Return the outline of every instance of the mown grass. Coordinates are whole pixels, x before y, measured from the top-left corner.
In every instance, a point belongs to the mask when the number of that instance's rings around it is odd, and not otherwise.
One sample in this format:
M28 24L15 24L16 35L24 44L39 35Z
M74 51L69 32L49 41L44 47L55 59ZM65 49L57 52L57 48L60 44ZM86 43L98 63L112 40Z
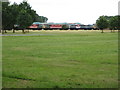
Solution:
M41 32L37 32L37 34L51 34L51 35L29 36L3 36L3 52L3 62L2 60L3 66L3 72L2 70L3 76L3 88L117 88L118 86L118 34L117 32L113 33L108 32L104 33L100 33L99 31L64 31L39 31ZM28 34L31 34L36 32L32 32Z

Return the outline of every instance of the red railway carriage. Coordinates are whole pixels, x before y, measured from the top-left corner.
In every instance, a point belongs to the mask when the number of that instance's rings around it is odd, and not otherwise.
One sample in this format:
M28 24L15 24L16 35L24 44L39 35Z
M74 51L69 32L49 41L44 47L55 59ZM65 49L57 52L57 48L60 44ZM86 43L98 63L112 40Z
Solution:
M30 28L38 28L38 25L36 24L32 24L32 25L28 27Z
M51 27L50 28L54 29L58 29L62 28L62 25L54 24L49 26Z

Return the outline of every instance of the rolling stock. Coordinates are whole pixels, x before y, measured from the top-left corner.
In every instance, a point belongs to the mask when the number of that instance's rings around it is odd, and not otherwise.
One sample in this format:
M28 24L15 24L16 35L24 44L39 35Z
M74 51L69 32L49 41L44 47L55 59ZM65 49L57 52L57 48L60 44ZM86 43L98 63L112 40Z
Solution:
M34 22L32 25L27 28L27 29L36 30L82 30L80 29L87 30L96 30L96 27L93 25L85 25L78 23L46 23Z

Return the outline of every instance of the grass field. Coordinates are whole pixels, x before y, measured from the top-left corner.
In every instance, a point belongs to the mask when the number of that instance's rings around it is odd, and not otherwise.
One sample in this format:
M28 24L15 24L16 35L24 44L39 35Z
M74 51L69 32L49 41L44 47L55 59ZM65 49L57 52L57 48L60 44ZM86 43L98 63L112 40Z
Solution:
M2 75L3 73L3 88L117 88L118 86L118 80L117 82L118 76L118 34L117 32L113 33L108 32L102 33L99 32L101 31L41 31L37 32L31 32L26 34L32 34L34 33L45 34L47 35L33 36L3 36L2 41L3 39L3 62L2 60L3 66L3 70Z

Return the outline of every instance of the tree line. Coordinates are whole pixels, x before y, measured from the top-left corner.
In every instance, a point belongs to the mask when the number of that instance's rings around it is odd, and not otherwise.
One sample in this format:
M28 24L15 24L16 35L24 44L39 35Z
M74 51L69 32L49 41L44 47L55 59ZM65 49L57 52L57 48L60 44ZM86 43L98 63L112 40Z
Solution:
M116 15L118 16L100 16L96 21L96 25L101 31L102 29L102 33L103 33L103 29L107 29L107 28L111 30L111 32L115 30L120 30L120 15Z
M24 0L24 1L19 4L16 3L10 4L10 2L2 2L2 29L3 31L13 29L15 29L19 27L19 29L22 29L24 33L24 29L31 25L33 22L39 22L44 23L42 22L47 22L48 18L43 16L39 16L36 12L36 11L32 9L32 8L28 2Z

